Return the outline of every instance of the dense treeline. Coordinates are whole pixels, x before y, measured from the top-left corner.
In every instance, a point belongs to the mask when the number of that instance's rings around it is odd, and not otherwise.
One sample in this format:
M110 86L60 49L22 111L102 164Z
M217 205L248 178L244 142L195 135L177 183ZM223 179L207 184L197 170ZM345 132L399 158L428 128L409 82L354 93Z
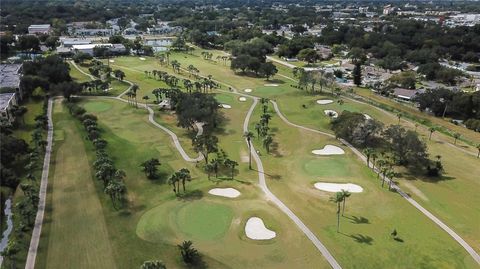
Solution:
M415 131L405 129L399 125L391 125L386 127L380 122L374 119L366 119L363 114L355 112L343 111L340 116L332 121L332 128L336 136L342 138L356 146L368 150L367 158L370 158L372 153L375 152L373 159L381 160L388 163L386 166L400 165L408 168L413 173L417 173L420 171L428 176L439 177L443 171L443 167L438 156L436 160L430 160L428 157L427 146L419 137Z
M124 196L127 190L124 181L126 175L124 171L116 168L113 160L106 150L108 144L106 140L101 137L101 130L98 126L96 115L86 113L85 109L84 109L73 102L67 102L66 105L71 114L82 123L87 134L86 139L93 143L96 153L96 159L93 164L95 171L95 177L103 183L104 192L111 198L112 204L115 209L118 207L123 205L125 201Z

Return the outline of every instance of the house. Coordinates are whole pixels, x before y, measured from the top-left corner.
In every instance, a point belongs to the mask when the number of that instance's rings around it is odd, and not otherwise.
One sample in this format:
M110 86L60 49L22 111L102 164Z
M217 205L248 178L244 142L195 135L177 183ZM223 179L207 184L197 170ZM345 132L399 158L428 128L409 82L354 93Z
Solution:
M17 105L16 93L1 93L0 96L0 118L5 119L11 124L14 120L14 116L11 110L13 106Z
M85 45L93 43L91 39L81 38L60 38L60 43L61 43L63 47L70 48L75 45Z
M407 101L411 101L414 97L423 92L420 90L413 90L401 88L394 88L393 91L392 95L399 99Z
M21 75L22 64L0 64L0 89L6 89L4 88L10 89L18 94L18 96L20 99L23 95L23 93L20 85Z
M49 24L43 24L39 25L30 25L28 28L28 33L31 34L36 34L34 35L43 34L49 34L51 30L51 25Z
M73 34L77 36L110 36L114 34L114 30L112 29L102 28L104 29L91 29L79 28L81 29L77 29L73 30Z

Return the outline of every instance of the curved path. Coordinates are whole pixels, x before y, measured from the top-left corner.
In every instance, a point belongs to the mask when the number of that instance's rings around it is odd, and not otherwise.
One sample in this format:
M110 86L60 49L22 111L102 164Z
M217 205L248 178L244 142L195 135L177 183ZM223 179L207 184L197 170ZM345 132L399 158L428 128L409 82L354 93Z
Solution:
M50 159L52 150L53 130L52 110L53 106L53 98L49 98L48 103L47 116L48 120L47 135L47 143L45 151L44 162L43 164L41 181L39 193L39 200L38 207L31 239L26 262L25 269L34 269L35 263L42 227L45 210L46 198L47 192L49 171L50 163Z
M294 213L279 199L270 191L266 183L264 170L263 165L260 158L252 144L250 148L253 157L256 163L259 179L259 183L260 187L265 194L268 200L272 201L282 211L290 218L324 256L331 266L332 268L339 269L342 267L339 264L328 250L309 228L302 222L298 216ZM248 111L243 126L244 132L247 132L250 119L254 109L258 102L258 98L249 96L254 100L252 105ZM248 147L248 141L246 140L247 145Z
M417 202L407 194L401 190L402 189L387 177L385 177L387 183L391 183L392 188L396 191L411 204L431 220L442 229L445 231L465 249L472 257L480 265L480 256L468 243L449 227L439 219L426 209ZM286 124L308 131L313 132L334 138L336 137L331 134L299 125L293 123L288 120L280 111L276 102L271 101L277 114ZM342 139L339 139L342 143L355 153L365 164L374 169L378 173L379 171L373 165L367 164L367 159L361 152L346 141Z

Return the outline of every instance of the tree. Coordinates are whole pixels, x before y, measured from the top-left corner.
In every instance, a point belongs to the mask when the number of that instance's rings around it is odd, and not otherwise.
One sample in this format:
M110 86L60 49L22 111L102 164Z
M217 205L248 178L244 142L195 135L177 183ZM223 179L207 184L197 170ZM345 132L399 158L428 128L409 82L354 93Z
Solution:
M369 163L370 159L371 156L374 151L372 148L365 148L363 151L363 152L367 158L367 166L370 167Z
M20 250L17 245L16 241L15 241L12 239L10 239L6 247L1 253L1 255L9 260L10 260L11 268L13 269L17 268L16 265L16 257L15 259L16 254L18 254Z
M114 209L117 209L116 205L116 201L121 201L123 195L126 191L126 187L124 183L118 180L110 180L105 188L105 193L109 195L111 199Z
M334 196L330 198L330 202L331 201L337 204L337 232L339 232L340 218L340 205L343 201L344 200L344 196L343 196L342 192L337 192Z
M403 115L402 113L397 113L398 123L399 125L400 123L400 121Z
M347 198L351 196L351 193L348 191L342 189L341 191L343 198L342 216L344 215L345 205Z
M151 261L146 261L141 265L140 269L165 269L167 268L163 262L164 261L157 260L153 260Z
M149 97L150 96L146 95L141 98L144 100L145 100L145 107L147 107L147 103L149 99Z
M183 261L188 264L193 264L197 263L200 257L200 255L197 250L193 247L193 242L191 241L183 241L181 245L177 245L180 251Z
M226 159L224 162L224 165L229 168L231 169L231 179L235 178L234 177L234 171L236 166L238 166L238 163L237 162L230 159Z
M431 140L432 134L436 131L436 127L430 127L429 130L430 134L429 135L429 140Z
M142 163L141 166L143 169L143 170L147 176L147 178L152 179L156 177L156 174L158 170L158 166L161 165L161 164L157 158L152 158Z
M123 81L124 77L125 79L125 73L121 70L117 69L113 71L114 76L122 81Z
M356 63L352 73L353 77L353 81L355 85L360 86L362 83L361 65L360 63Z
M249 150L249 169L252 169L251 164L251 156L252 158L251 153L252 149L251 148L251 139L254 138L254 134L252 132L248 131L246 132L245 132L243 136L246 138Z
M209 154L217 151L218 149L218 139L217 137L212 135L203 134L194 138L192 142L193 147L195 151L200 153L204 156L205 160L205 161L208 165L208 158Z
M265 62L267 63L262 63L260 66L259 73L268 80L279 71L277 69L276 67L273 63L269 62Z
M455 146L457 141L461 136L461 134L459 133L455 133L453 134L454 140L454 144Z
M182 183L184 193L186 190L185 185L186 181L191 181L191 177L189 169L183 168L179 170L178 175L179 178Z
M175 174L172 174L168 180L168 183L172 185L173 186L173 190L176 195L177 193L176 185L180 179L178 177L177 173L173 173Z
M478 159L480 156L480 144L477 144L476 149L477 147L478 152L477 157Z
M270 146L273 142L273 140L272 136L268 135L263 139L263 144L267 152L267 154L268 152L269 154Z
M320 55L317 52L317 51L311 48L307 48L300 50L297 56L298 58L307 62L311 64L314 63L320 59Z
M208 180L210 180L210 177L211 173L215 171L215 168L213 164L214 160L212 160L211 163L205 165L205 170L207 173Z

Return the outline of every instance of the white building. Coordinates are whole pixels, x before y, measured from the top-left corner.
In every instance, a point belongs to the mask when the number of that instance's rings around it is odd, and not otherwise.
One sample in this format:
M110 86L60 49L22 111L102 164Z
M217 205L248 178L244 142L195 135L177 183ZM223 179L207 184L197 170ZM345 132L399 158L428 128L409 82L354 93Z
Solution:
M111 53L116 54L120 54L125 52L126 50L125 46L121 44L111 44L107 43L105 44L93 44L77 45L73 45L72 47L72 51L75 52L81 52L89 54L93 56L94 54L94 48L97 47L104 47L108 48Z
M28 28L28 33L31 34L46 34L50 33L51 29L51 28L50 24L43 24L39 25L30 25Z

